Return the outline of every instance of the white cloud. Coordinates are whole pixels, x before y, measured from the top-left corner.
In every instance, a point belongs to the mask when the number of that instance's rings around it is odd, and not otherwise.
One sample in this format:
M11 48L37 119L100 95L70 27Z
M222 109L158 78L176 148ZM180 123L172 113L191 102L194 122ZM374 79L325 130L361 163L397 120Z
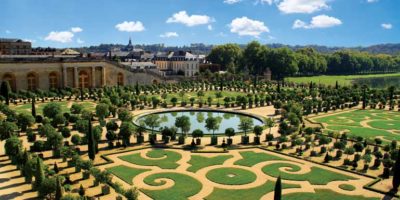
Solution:
M277 4L279 10L284 13L288 14L293 13L308 13L308 14L325 9L328 9L329 7L327 4L328 0L283 0L281 1L280 1L278 5Z
M209 25L208 24L207 29L211 31L212 29L213 31L213 26L211 25Z
M272 3L276 3L280 1L278 0L256 0L254 4L256 5L259 4L265 4L272 5Z
M301 28L308 29L323 28L327 28L337 26L342 24L342 21L339 19L325 15L320 15L313 17L310 23L308 24L305 22L298 19L296 20L295 21L292 27L293 29L297 29Z
M120 31L129 32L140 32L145 30L145 28L142 22L138 21L125 21L123 22L118 24L114 27Z
M374 3L380 1L378 0L367 0L367 3Z
M84 30L82 28L78 27L72 27L71 30L74 34L75 33L82 32Z
M72 32L66 31L61 31L59 32L55 31L51 31L45 38L44 40L49 41L51 41L65 43L71 42L74 35Z
M179 37L179 34L175 32L165 32L165 33L160 35L160 37L164 38Z
M259 21L250 19L246 17L243 17L239 18L235 18L231 23L229 26L232 33L236 33L240 36L250 36L257 37L261 35L261 34L265 32L269 32L269 31L268 27L264 24L264 22Z
M167 19L166 23L180 23L190 27L200 25L208 24L212 22L213 20L212 18L206 15L191 15L189 16L186 11L181 11L177 13L172 14L174 15L173 16Z
M226 4L235 4L240 2L242 0L224 0L223 2Z
M5 30L6 35L7 34L11 34L11 31L9 30Z
M381 23L381 27L384 29L387 29L388 30L393 28L393 25L389 23L383 23L382 25Z
M23 39L23 41L32 42L30 43L35 43L36 41L37 40L27 39Z
M84 41L79 38L75 41L79 44L82 44L86 42Z

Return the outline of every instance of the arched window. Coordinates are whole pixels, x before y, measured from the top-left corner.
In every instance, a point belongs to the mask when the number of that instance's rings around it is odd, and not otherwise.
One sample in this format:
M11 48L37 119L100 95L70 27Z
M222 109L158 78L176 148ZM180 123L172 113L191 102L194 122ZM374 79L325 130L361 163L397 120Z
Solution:
M90 86L89 81L90 79L88 78L90 78L87 72L85 71L80 71L79 74L79 87L82 88L89 88Z
M117 85L119 86L123 86L124 84L124 77L122 73L118 73L117 78Z
M27 87L28 85L27 89L30 90L36 90L38 87L38 78L36 74L32 72L30 73L28 73L27 78Z
M58 82L58 76L56 72L51 72L49 75L49 88L52 89L57 88L59 87Z
M4 74L2 79L3 81L7 81L8 82L10 87L12 91L16 91L16 82L15 75L10 73L5 73L7 74Z

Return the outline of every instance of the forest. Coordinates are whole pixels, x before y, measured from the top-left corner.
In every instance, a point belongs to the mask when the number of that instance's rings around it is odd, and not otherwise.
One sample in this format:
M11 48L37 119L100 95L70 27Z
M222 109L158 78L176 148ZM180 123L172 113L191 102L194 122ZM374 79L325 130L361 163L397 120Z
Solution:
M220 64L222 69L226 69L232 73L242 72L254 75L262 75L267 68L271 69L274 78L279 79L289 76L319 75L322 74L357 74L388 73L400 71L400 56L384 54L372 54L365 52L350 50L339 50L333 53L318 53L315 49L307 47L295 50L286 47L274 48L270 48L255 41L253 41L243 48L236 44L226 44L213 47L210 53L207 57L207 60L214 64Z

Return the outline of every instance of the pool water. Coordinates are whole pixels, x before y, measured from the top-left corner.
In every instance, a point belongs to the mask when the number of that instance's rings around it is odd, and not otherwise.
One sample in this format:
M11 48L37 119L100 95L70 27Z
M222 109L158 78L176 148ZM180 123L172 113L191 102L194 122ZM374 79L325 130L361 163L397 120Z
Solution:
M144 125L147 129L151 129L142 123L146 117L150 115L158 115L160 122L160 126L154 130L158 130L162 127L170 127L175 126L175 120L176 118L184 115L189 117L191 126L189 133L191 133L196 129L200 129L206 134L212 134L212 130L207 130L206 125L206 119L209 117L216 117L220 120L219 129L215 130L215 134L223 134L227 128L233 128L236 133L242 132L238 127L241 118L250 118L253 122L253 127L257 125L263 125L263 122L259 119L255 117L239 113L228 112L220 111L173 111L169 112L164 112L154 113L147 115L141 116L136 120L136 124L140 124ZM177 130L180 132L180 129Z

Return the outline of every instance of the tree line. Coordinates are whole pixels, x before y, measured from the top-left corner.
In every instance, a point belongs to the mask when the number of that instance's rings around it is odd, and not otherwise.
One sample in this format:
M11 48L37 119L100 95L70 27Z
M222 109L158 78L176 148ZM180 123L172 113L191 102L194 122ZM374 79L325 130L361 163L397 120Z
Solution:
M337 74L382 73L395 72L400 70L400 56L395 56L384 54L372 54L364 52L345 50L340 50L333 53L320 53L313 49L308 47L295 50L286 47L276 48L270 48L255 41L253 41L243 48L236 44L227 44L215 46L207 57L207 60L215 64L219 64L222 68L227 70L232 73L241 73L255 75L262 75L269 68L272 72L273 78L280 79L287 76L302 75Z

